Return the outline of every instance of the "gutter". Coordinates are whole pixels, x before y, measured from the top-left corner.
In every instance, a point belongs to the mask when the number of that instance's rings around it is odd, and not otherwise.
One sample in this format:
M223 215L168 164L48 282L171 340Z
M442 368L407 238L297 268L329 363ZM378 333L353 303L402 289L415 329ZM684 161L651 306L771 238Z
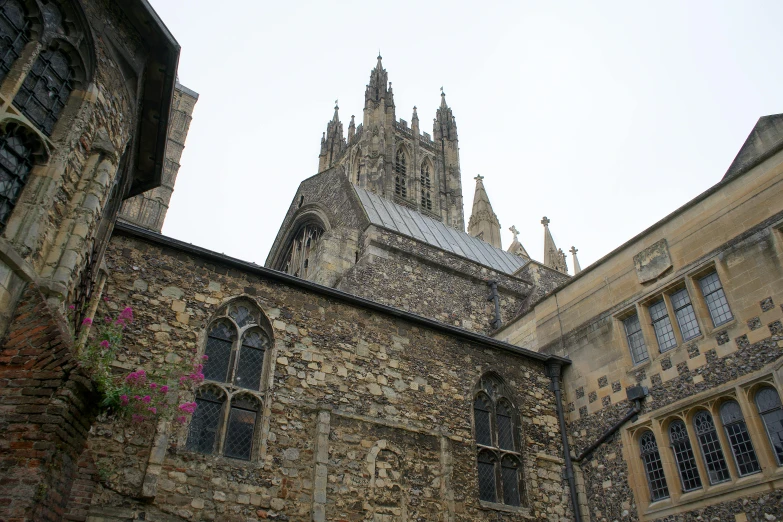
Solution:
M551 364L555 364L559 367L571 364L571 360L560 356L544 354L503 342L485 335L473 332L357 296L318 284L252 263L244 261L156 233L128 223L117 221L114 230L115 234L139 238L160 245L174 249L267 278L360 307L405 320L435 330L440 331L469 342L478 343L508 353Z

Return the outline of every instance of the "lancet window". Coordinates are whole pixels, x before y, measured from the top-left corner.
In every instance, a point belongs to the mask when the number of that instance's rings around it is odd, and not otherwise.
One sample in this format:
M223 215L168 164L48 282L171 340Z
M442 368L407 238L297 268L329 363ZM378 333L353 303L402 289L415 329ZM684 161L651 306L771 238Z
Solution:
M669 497L669 492L664 473L663 466L655 437L651 431L646 431L640 438L641 457L644 465L650 491L651 501L657 501Z
M430 165L426 160L421 167L420 179L421 191L421 207L432 211L431 190L431 182Z
M283 271L294 276L306 279L312 271L312 265L317 249L318 243L324 231L321 227L313 223L302 226L292 240L286 260L283 266Z
M494 374L488 374L481 378L474 393L474 419L478 474L479 496L482 501L517 506L522 505L524 499L520 449L518 416L510 396L502 380Z
M395 162L395 194L400 197L407 198L407 161L404 149L400 148L396 153Z
M11 214L26 183L34 163L33 154L39 144L36 137L30 132L25 131L23 127L10 123L0 134L0 229L4 228Z
M745 421L738 403L732 400L722 404L720 408L720 415L729 444L740 476L743 476L759 472L761 470Z
M259 309L252 302L240 300L229 304L221 311L208 327L204 353L204 372L206 384L197 391L196 398L197 408L188 431L187 448L200 453L221 455L249 461L252 457L257 423L262 402L261 395L264 385L264 365L266 354L271 347L271 338L267 322Z
M783 411L780 398L776 390L770 387L764 387L759 390L755 396L756 405L765 427L767 434L778 464L783 466Z
M30 39L30 22L25 13L25 9L23 3L19 0L6 0L0 7L0 80L5 78L15 60L19 58L23 47Z

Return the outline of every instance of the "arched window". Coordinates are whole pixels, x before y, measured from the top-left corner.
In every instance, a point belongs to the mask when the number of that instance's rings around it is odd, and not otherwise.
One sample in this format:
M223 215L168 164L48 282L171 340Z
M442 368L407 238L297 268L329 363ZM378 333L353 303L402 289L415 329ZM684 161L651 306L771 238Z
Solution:
M232 399L226 435L224 454L228 457L247 460L251 459L256 420L259 409L259 404L255 398L244 395Z
M205 352L207 359L205 362L203 372L206 379L222 382L227 382L233 343L233 338L235 334L231 325L223 321L220 321L212 325L208 334Z
M223 406L225 402L225 395L221 390L208 386L203 386L197 391L196 400L197 407L193 415L189 429L187 442L186 446L189 450L207 454L211 454L217 451L218 434L223 416Z
M236 385L244 388L257 390L259 389L265 353L269 343L268 337L260 329L256 329L246 332L243 336L239 356L239 362L237 368L237 374L235 380Z
M6 0L0 7L0 82L6 76L16 59L18 59L23 48L30 38L30 23L26 16L24 5L20 0Z
M30 172L33 166L33 152L39 146L34 136L16 124L9 124L0 135L0 229L4 228L18 200L19 196L27 181Z
M651 496L651 501L655 502L669 497L669 493L660 456L655 438L651 431L646 431L640 438L641 457L644 464Z
M474 419L480 499L487 502L500 503L515 506L521 505L524 496L522 490L521 455L519 451L517 415L509 394L502 380L495 375L486 375L480 379L474 392Z
M63 50L50 48L41 52L37 58L14 99L14 105L47 136L51 134L54 126L74 86L74 70L71 63L71 59Z
M720 408L720 415L722 423L731 447L733 456L740 476L743 476L756 473L760 471L760 466L739 405L736 401L731 400L722 404Z
M709 480L712 485L724 482L730 479L730 475L725 458L723 453L712 417L707 411L700 411L694 417L693 423L698 440L705 465L707 469Z
M305 279L308 277L311 267L310 260L316 253L317 245L324 231L322 227L312 223L303 226L295 235L290 245L286 260L283 266L283 271L289 274Z
M421 204L422 208L426 208L428 210L432 210L431 193L431 185L430 166L428 161L422 162L420 179L421 189Z
M407 180L406 176L407 170L407 163L405 151L401 148L396 152L395 163L395 194L400 197L407 198Z
M694 455L685 424L682 421L678 420L671 423L669 430L670 443L674 454L684 493L690 491L701 488L702 485Z
M783 464L783 411L780 398L776 390L771 387L764 387L757 391L755 398L756 405L759 413L764 423L769 440L774 452L779 466Z

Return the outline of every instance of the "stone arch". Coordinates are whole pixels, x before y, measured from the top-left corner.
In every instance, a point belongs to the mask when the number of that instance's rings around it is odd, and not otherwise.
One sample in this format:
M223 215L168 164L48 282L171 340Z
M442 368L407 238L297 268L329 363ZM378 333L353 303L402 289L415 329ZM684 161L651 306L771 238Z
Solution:
M407 492L403 468L404 454L399 448L385 440L385 438L377 441L367 454L367 471L370 478L369 487L369 497L365 503L366 519L375 522L394 522L407 520Z
M320 239L332 228L328 212L318 203L309 203L301 206L295 214L287 233L283 246L276 254L272 265L274 269L305 279L312 271L313 265L317 257Z

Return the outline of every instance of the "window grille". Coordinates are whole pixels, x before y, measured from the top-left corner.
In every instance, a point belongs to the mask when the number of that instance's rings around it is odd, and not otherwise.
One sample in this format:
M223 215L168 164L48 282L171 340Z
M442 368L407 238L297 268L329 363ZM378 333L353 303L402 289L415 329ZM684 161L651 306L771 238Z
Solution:
M723 288L716 272L712 272L699 280L703 295L712 319L713 323L716 327L733 319L733 316L728 304Z
M240 352L235 381L236 385L248 389L259 390L260 386L265 351L268 344L268 340L265 334L261 331L250 331L244 335Z
M660 352L662 353L671 349L677 346L677 342L674 333L672 325L663 298L661 300L651 305L649 309Z
M189 450L211 455L216 449L217 436L225 400L224 396L215 391L208 388L201 388L196 398L197 409L193 414L190 426L186 446Z
M490 404L483 394L479 394L474 401L474 414L476 434L476 440L479 445L492 446L492 433L490 417Z
M676 461L683 489L686 492L701 488L702 485L693 451L685 424L681 421L674 421L669 428L669 433L671 445Z
M743 476L759 472L760 466L747 429L739 404L735 401L727 401L720 406L720 414L732 451L740 476Z
M25 15L25 10L23 4L18 0L6 0L0 7L0 81L5 78L13 64L19 57L23 48L30 38L30 24Z
M684 288L671 295L671 300L684 342L701 334L700 330L687 289Z
M649 356L644 340L639 319L637 314L635 314L623 320L624 326L629 347L634 364L637 364L647 360Z
M205 362L203 372L206 379L221 382L228 382L232 348L233 327L230 327L223 322L217 322L211 329L208 334L205 352L208 358Z
M0 228L4 228L18 200L20 193L25 185L33 165L32 155L33 151L32 144L26 142L24 138L24 131L19 127L9 125L7 132L0 136Z
M658 448L653 433L647 430L640 438L641 453L641 457L644 463L652 500L653 502L664 499L669 497L669 493Z
M758 411L762 419L771 445L779 465L783 466L783 411L780 398L776 390L770 387L764 387L757 392L755 396L755 400Z
M250 400L234 400L232 403L227 428L224 454L228 457L245 460L250 460L252 452L254 430L258 409L256 404Z
M46 135L50 135L57 120L74 86L74 73L69 58L62 50L48 49L40 53L14 99L14 105Z
M481 452L478 456L478 474L480 499L489 502L497 502L497 491L495 465L495 459L489 452Z
M726 461L720 444L715 426L711 415L705 411L700 411L694 417L694 426L699 442L702 454L708 473L709 483L713 485L729 480L730 476Z
M396 174L395 179L395 194L406 199L407 195L407 184L406 173L407 169L406 164L406 157L403 150L399 149L396 155L395 162L395 170Z
M520 498L519 485L520 481L519 474L519 465L515 458L508 457L504 457L502 462L501 471L503 490L503 503L507 505L520 506Z

